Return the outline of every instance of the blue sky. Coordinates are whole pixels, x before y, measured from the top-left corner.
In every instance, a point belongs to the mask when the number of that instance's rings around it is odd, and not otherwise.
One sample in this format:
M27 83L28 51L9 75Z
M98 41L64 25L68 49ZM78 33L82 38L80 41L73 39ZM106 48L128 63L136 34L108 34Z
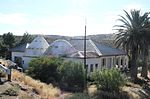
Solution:
M87 34L89 35L96 34L100 34L113 33L112 29L115 24L119 24L115 21L118 19L118 15L124 15L123 10L127 10L128 11L131 9L141 9L142 12L149 11L149 7L150 1L148 0L1 0L0 3L0 34L11 32L16 35L22 35L23 33L28 32L31 34L35 34L56 35L64 35L71 36L84 35L84 31L85 19L87 20Z

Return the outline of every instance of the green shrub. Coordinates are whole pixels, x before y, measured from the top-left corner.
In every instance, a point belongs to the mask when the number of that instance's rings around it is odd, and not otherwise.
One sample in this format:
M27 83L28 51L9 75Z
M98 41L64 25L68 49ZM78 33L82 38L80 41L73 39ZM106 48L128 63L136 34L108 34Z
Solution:
M84 90L85 78L85 71L83 66L84 65L80 63L76 63L71 61L65 61L60 67L59 69L61 78L61 83L60 81L61 88L63 88L65 90L72 91L76 91L74 92L78 91L82 91Z
M11 96L18 96L19 92L19 87L17 86L13 86L5 90L5 92L3 94Z
M122 73L118 70L114 68L110 69L106 68L104 68L100 70L95 72L96 73L93 73L92 77L94 80L95 84L96 84L98 89L100 89L104 91L112 92L117 91L115 92L119 91L119 88L123 86L123 84L124 86L126 82L126 78L125 75L121 74Z
M31 60L29 64L29 68L27 73L32 77L36 79L38 79L42 81L43 82L50 83L54 83L59 80L59 76L57 70L58 66L60 66L62 64L63 60L59 58L45 57L42 57L38 58Z

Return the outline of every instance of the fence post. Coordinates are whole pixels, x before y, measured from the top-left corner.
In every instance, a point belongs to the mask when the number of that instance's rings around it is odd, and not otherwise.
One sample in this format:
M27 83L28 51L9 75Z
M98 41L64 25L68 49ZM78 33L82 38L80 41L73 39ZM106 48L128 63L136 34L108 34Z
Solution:
M12 68L8 69L8 81L11 81L11 69Z

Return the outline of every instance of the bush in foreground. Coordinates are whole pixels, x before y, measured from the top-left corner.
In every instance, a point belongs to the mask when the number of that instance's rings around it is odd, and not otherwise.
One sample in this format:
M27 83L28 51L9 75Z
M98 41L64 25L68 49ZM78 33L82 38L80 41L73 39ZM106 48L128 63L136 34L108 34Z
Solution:
M124 86L126 82L126 77L122 74L121 73L118 69L112 68L113 69L104 68L100 70L95 72L96 73L93 73L92 77L94 80L95 84L96 84L98 89L100 89L104 91L113 92L118 92L120 87Z
M37 58L30 61L29 65L28 74L32 77L36 79L38 79L42 81L43 82L49 83L53 83L59 80L59 76L57 70L58 66L59 66L61 65L63 60L59 58L45 57L39 57L41 58Z
M60 86L64 89L69 91L73 91L77 92L78 91L82 91L84 90L85 76L85 71L83 65L83 64L70 61L67 61L63 63L59 68L61 79Z

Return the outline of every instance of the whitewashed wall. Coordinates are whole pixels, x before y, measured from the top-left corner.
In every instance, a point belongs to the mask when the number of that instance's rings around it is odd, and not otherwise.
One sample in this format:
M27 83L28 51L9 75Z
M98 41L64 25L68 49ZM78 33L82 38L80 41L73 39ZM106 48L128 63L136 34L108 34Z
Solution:
M30 49L32 48L27 48L25 52L25 56L42 56L43 54L46 50L46 48L34 48Z
M86 65L88 65L88 73L91 73L90 68L91 70L91 63L93 66L93 71L95 71L102 68L102 67L113 68L111 67L116 67L116 64L118 67L128 66L128 57L125 55L121 55L119 56L108 56L96 58L87 58L86 61ZM74 58L63 58L70 61L71 61L84 63L84 59ZM102 59L105 58L106 60L106 65L104 66L102 66ZM123 59L123 63L121 66L121 59ZM95 64L96 65L97 63L98 65L97 70L96 68ZM118 66L116 63L116 62L118 58Z
M86 60L86 65L88 65L88 70L87 70L89 74L90 72L90 67L92 63L93 65L93 71L97 70L95 68L95 64L98 64L98 69L100 69L101 65L101 63L100 58L89 58L87 59ZM84 59L74 58L64 58L67 60L71 61L84 63Z
M128 66L128 59L127 55L121 55L117 56L107 56L101 57L101 62L104 57L106 60L106 65L105 66L109 68L112 67L119 67ZM123 61L121 65L121 59ZM118 65L117 63L118 60ZM110 60L111 60L111 61L110 62Z
M33 58L31 57L23 57L23 64L22 65L24 69L28 69L29 63Z

